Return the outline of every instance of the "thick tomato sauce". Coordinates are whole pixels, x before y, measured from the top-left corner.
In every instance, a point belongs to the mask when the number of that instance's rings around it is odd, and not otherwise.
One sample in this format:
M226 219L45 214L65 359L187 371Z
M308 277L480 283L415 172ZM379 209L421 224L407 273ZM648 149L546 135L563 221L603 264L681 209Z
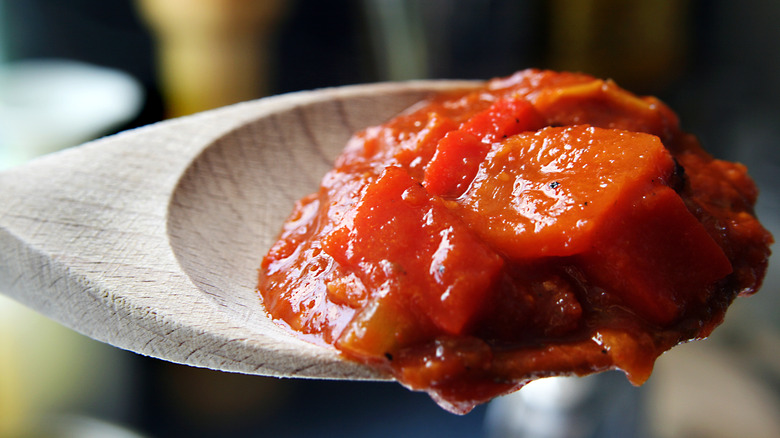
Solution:
M635 385L648 379L657 356L680 342L707 336L721 321L729 304L737 295L755 293L764 275L772 239L752 213L757 193L743 166L714 159L705 153L692 136L681 131L675 114L657 99L632 95L613 83L578 74L529 70L488 82L483 88L433 97L380 126L370 127L355 135L315 193L298 202L279 239L262 261L258 287L268 314L311 339L330 344L352 359L383 367L408 388L427 391L443 407L458 414L540 377L622 369Z

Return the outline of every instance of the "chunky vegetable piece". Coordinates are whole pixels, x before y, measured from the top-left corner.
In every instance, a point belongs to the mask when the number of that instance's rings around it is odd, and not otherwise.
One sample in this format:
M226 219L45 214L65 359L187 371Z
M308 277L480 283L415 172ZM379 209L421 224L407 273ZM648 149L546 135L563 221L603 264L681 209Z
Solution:
M484 239L503 253L513 258L529 258L549 256L567 256L581 253L593 245L595 231L604 220L616 213L616 204L636 201L650 190L661 185L673 175L674 161L658 138L647 134L582 126L565 128L545 128L533 133L521 134L494 145L487 158L481 162L478 174L458 203L458 211L466 222Z
M355 273L368 290L381 291L381 297L376 295L376 306L357 316L358 320L368 320L389 301L395 301L420 319L419 327L409 327L416 332L424 331L427 325L433 324L437 331L454 335L463 334L490 296L493 285L503 265L503 259L480 240L444 206L441 200L430 195L401 168L391 166L386 169L378 179L367 186L354 209L335 229L323 238L323 248L339 264ZM380 356L396 347L394 341L387 340L370 347L371 351L360 350L371 357ZM360 336L395 336L383 327L360 325ZM345 350L352 349L352 344L342 339L338 345ZM354 340L357 335L347 333L346 338ZM365 333L376 329L380 330L378 334ZM349 329L358 329L354 323Z
M500 100L485 110L473 116L458 129L449 132L438 142L435 153L425 169L424 186L432 194L454 197L463 193L475 176L478 168L493 143L507 138L512 135L525 131L532 131L544 126L543 121L532 105L524 99L512 99Z
M714 159L702 151L695 138L681 131L676 116L657 99L632 95L613 83L578 74L529 70L487 82L483 88L437 96L383 125L368 128L353 137L318 191L299 202L275 245L262 261L258 290L270 315L313 341L333 345L350 358L381 367L409 388L426 391L444 408L460 414L496 396L516 390L534 378L557 375L580 375L620 368L634 385L646 381L658 356L678 343L707 336L722 320L733 298L757 291L765 273L772 238L752 213L758 192L743 166Z

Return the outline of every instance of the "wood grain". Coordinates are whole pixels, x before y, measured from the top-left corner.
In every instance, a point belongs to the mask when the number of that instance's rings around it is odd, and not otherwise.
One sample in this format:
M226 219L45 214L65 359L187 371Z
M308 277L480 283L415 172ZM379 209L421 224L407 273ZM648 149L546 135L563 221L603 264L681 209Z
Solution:
M227 371L274 376L338 379L387 379L373 369L344 360L335 351L302 341L267 319L255 290L256 268L297 198L316 189L321 178L352 132L383 121L435 90L469 87L474 83L451 81L432 81L354 86L288 94L230 106L129 131L42 158L0 174L0 291L82 334L130 351L179 363Z

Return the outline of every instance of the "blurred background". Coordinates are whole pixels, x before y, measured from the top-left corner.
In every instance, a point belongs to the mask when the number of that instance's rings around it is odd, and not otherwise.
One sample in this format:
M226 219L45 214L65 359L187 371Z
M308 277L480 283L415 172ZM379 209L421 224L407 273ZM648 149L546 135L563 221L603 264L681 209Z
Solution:
M757 214L776 236L780 236L780 25L780 3L761 0L726 1L586 0L112 0L0 0L0 169L18 165L33 157L137 126L237 102L290 91L367 82L421 78L489 78L532 67L582 71L611 79L634 92L659 96L679 112L684 128L697 135L715 156L746 163L762 190ZM294 381L228 374L176 365L125 352L80 336L0 296L0 437L166 437L170 436L467 437L780 437L780 268L774 262L760 294L735 302L725 323L709 341L682 345L661 358L647 386L633 389L621 375L611 373L586 379L559 379L540 382L462 417L446 414L424 396L388 383Z

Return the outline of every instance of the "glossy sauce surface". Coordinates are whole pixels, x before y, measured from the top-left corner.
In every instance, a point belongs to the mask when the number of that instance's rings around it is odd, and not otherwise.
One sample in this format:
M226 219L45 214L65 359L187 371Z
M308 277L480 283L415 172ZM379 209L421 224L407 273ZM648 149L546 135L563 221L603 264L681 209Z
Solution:
M347 357L384 368L410 389L427 391L443 408L459 414L537 378L555 375L580 375L621 368L635 385L648 379L657 356L680 342L707 336L721 321L735 296L756 292L765 273L772 238L752 214L757 192L742 165L713 159L700 148L696 139L680 130L676 116L657 99L632 95L613 83L578 74L529 70L489 82L481 89L432 97L383 125L368 128L353 137L318 191L298 202L279 239L262 261L258 290L270 315L291 329L340 350Z

